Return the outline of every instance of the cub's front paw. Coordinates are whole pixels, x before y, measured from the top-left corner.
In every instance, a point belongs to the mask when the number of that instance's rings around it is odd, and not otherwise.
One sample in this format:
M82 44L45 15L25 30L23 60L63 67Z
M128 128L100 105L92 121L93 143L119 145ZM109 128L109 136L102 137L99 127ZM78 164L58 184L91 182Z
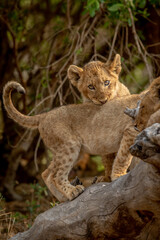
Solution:
M119 176L111 176L111 181L112 181L116 180Z
M76 175L75 179L72 180L71 185L75 186L80 185L82 185L82 183L78 177Z
M113 181L117 179L121 176L123 175L117 174L111 174L111 181Z
M84 190L84 186L82 185L76 185L75 187L73 186L69 189L68 190L66 193L67 198L70 200L72 200L82 193Z
M124 173L116 174L115 173L113 174L112 172L111 177L111 181L113 181L126 174L126 172L122 172Z

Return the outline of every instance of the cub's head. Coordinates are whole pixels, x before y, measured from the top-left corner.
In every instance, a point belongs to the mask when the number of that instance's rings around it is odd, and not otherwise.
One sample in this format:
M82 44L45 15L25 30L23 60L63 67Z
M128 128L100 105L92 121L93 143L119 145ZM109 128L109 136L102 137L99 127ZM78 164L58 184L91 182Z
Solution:
M87 64L82 68L78 67L75 65L71 65L68 70L68 77L72 84L77 87L77 88L81 93L84 97L86 99L96 104L103 104L109 100L113 99L116 95L118 90L117 87L119 79L119 74L121 70L121 64L120 55L118 54L117 53L113 61L108 64L107 63L103 63L99 61L94 61Z
M158 79L153 80L153 81L149 87L147 92L146 93L141 99L138 103L137 108L133 109L126 108L125 113L134 119L134 125L137 130L141 131L146 127L151 115L160 109L160 77L156 78ZM159 117L160 119L160 116Z

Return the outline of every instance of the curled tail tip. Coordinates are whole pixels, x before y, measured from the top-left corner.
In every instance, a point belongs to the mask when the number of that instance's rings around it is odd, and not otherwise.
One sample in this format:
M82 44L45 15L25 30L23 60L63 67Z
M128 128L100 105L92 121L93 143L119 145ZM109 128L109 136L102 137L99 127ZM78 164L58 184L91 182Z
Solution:
M24 88L23 88L21 85L17 87L17 91L21 94L25 94L26 92Z
M9 81L4 87L3 91L5 92L8 91L12 91L14 89L18 90L16 91L22 94L25 94L26 92L24 88L23 89L22 85L17 82L11 81Z

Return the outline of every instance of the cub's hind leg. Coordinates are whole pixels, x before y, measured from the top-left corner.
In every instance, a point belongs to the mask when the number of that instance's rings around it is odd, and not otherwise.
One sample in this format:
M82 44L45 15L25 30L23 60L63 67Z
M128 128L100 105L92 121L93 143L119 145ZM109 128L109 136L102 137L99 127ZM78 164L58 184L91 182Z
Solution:
M111 154L110 154L103 156L102 157L102 161L104 165L105 171L104 181L111 182L111 176L112 168L115 157L115 153Z
M48 168L42 173L42 177L46 185L54 197L56 197L56 198L59 202L63 202L67 201L67 198L58 190L54 184L53 179L53 175L52 171ZM54 165L52 161L51 164L54 169Z
M137 134L137 131L131 126L132 127L128 127L124 132L117 155L114 161L112 169L111 178L112 181L116 179L122 175L126 174L127 170L130 165L132 158L132 156L129 151L129 147L132 145Z
M54 149L52 149L53 154L54 158L48 168L42 173L42 177L47 186L51 192L60 202L68 200L71 200L75 198L81 193L83 192L84 188L82 185L72 186L68 180L68 177L69 173L77 159L80 152L81 145L79 142L69 139L68 140L68 141L63 143L55 144Z
M104 166L105 170L105 175L100 177L99 176L96 182L111 182L111 175L113 162L115 158L115 153L111 154L110 154L102 156L102 162Z

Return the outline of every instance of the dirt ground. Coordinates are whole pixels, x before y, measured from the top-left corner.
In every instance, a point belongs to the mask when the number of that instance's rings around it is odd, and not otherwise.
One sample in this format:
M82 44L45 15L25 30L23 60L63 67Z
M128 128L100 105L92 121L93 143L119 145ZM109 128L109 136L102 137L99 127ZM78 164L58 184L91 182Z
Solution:
M9 201L9 202L5 200L1 194L0 198L0 240L6 240L10 238L19 232L25 231L31 227L37 215L59 204L59 203L49 192L46 187L41 182L32 183L28 184L24 183L19 183L15 188L16 192L23 197L23 201ZM85 187L91 185L94 178L94 176L102 175L104 171L101 171L101 165L96 163L100 161L96 158L92 161L89 160L89 156L86 155L83 160L79 162L71 172L70 177L71 182L77 175L79 177Z

